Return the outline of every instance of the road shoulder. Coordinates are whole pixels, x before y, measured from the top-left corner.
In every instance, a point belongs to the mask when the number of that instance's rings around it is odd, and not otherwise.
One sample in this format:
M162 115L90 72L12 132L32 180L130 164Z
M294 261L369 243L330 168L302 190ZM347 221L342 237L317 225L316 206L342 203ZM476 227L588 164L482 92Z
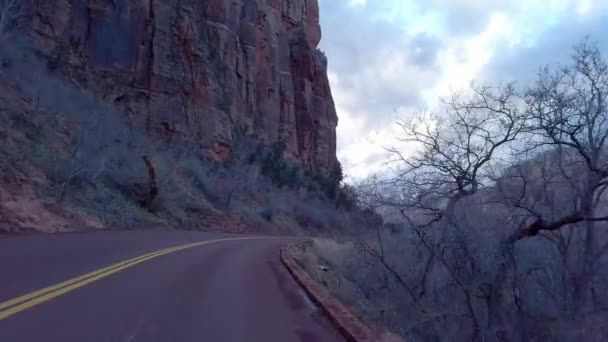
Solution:
M357 317L342 303L327 290L311 278L305 270L300 266L296 260L294 250L297 246L293 244L285 245L281 250L281 260L289 272L309 296L312 301L319 306L328 317L332 323L342 334L348 341L357 342L370 342L374 341L391 342L397 342L402 340L392 334L375 332L365 324Z

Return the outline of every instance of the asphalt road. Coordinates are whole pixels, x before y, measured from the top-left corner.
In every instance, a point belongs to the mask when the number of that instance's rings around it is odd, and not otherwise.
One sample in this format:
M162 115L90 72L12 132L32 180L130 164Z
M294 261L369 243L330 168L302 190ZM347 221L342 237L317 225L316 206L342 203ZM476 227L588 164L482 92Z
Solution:
M253 238L224 234L156 230L17 236L0 236L0 341L12 342L27 341L115 341L126 342L179 341L240 342L341 341L340 337L285 270L279 259L279 248L290 239L280 238Z

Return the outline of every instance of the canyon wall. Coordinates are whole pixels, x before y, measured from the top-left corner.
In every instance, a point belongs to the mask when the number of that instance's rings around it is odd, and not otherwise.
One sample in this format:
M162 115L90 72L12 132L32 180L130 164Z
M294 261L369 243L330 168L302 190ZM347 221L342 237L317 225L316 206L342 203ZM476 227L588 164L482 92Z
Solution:
M338 165L336 157L336 135L337 117L327 76L327 59L317 48L321 37L318 0L35 0L32 9L31 29L37 49L48 58L50 68L60 71L74 84L93 91L102 98L119 106L133 126L153 136L174 141L194 139L205 153L217 160L227 160L233 157L237 138L241 134L254 136L259 143L270 145L280 142L285 145L285 157L294 160L307 169L331 171Z

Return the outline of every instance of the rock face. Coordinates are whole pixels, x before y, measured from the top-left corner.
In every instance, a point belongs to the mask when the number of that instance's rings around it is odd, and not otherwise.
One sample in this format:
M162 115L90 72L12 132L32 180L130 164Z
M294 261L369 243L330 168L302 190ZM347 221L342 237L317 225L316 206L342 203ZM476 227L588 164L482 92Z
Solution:
M255 136L260 143L270 145L281 141L285 147L285 156L295 160L308 169L331 170L336 166L336 135L337 117L326 73L327 62L323 54L316 49L321 37L318 0L35 0L31 26L35 41L41 52L48 56L50 67L59 69L76 84L92 90L123 108L127 119L149 134L168 139L196 139L204 151L218 160L230 159L234 153L235 140L241 133Z

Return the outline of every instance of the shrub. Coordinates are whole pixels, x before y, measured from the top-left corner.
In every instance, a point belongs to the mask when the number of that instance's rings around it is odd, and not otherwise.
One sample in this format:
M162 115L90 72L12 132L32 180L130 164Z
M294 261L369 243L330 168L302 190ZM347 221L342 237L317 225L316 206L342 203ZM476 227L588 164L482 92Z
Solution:
M269 222L271 222L273 218L273 213L272 209L268 208L265 208L259 212L259 215Z

